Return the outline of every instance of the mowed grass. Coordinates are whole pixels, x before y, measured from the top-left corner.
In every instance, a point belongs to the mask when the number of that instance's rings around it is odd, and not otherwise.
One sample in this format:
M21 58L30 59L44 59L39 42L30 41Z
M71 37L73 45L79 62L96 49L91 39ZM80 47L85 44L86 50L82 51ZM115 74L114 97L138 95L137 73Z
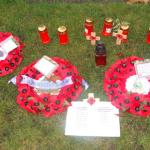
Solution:
M94 92L96 97L100 97L101 99L106 101L108 100L103 90L103 82L104 74L111 64L120 58L115 54L122 52L126 58L126 56L134 55L146 58L150 58L150 46L145 43L148 28L150 25L150 5L132 5L132 6L121 3L111 3L107 4L97 3L70 4L58 3L28 3L20 0L16 1L6 0L0 0L0 31L7 32L11 32L16 35L19 36L25 45L24 52L24 59L22 63L14 73L5 77L0 78L0 150L150 150L150 118L143 118L130 115L122 112L120 117L121 129L121 137L119 138L82 137L74 137L64 136L66 112L47 119L41 116L35 116L30 114L18 107L16 103L17 89L14 85L8 85L7 82L12 77L18 74L21 69L35 60L38 59L44 55L55 56L70 60L78 69L81 75L89 82L90 88L82 94L79 100L86 97L88 92ZM83 36L85 18L89 16L92 17L95 23L95 31L99 34L102 29L104 18L108 16L115 19L118 18L121 20L130 22L129 43L118 46L115 45L115 39L111 37L107 38L101 37L102 41L104 41L107 49L107 67L95 67L94 48ZM57 33L57 28L61 25L67 25L70 41L69 45L64 46L60 46L58 42ZM41 24L47 25L51 39L51 43L48 45L42 45L37 32L37 27Z

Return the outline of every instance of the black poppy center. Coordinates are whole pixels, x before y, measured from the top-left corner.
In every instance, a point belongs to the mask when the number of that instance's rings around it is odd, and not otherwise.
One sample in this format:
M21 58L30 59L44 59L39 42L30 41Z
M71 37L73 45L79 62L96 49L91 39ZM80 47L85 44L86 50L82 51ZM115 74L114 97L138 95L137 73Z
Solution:
M27 89L23 89L22 92L23 93L27 93Z
M115 71L120 72L120 69L118 68L115 69L117 70Z
M55 102L56 104L60 104L60 100L56 100Z
M114 100L117 100L118 98L118 96L114 96Z
M135 100L139 101L137 100L140 100L139 96L137 96L136 95Z
M147 102L147 106L149 106L150 108L150 102Z
M109 89L113 86L109 84L107 87L108 87Z
M10 63L10 66L13 67L14 67L14 63Z
M70 102L73 100L70 98L68 98L67 101Z
M9 69L9 67L5 67L5 70L8 71Z
M68 67L64 66L63 65L62 69L66 69Z
M110 91L110 95L113 95L114 93L114 91Z
M28 104L28 102L25 102L24 105L27 106Z
M122 66L124 68L126 68L126 63L123 63Z
M118 84L116 83L113 85L116 89L118 86Z
M39 103L37 102L34 103L35 106L39 106Z
M46 97L43 98L44 102L48 102L48 98Z
M135 111L137 112L141 110L140 109L139 107L135 107Z
M48 112L51 110L49 109L51 108L47 107L44 109Z
M72 72L67 72L67 76L68 76L72 75Z
M76 89L78 89L78 86L76 85L73 87Z
M129 99L125 99L124 101L127 105L129 103Z
M18 62L19 61L18 58L15 58L15 61Z

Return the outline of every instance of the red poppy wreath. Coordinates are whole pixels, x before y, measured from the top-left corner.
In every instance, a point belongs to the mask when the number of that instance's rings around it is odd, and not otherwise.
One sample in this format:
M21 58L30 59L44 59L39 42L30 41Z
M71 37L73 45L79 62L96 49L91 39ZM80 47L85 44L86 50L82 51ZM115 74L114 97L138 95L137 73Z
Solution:
M0 32L0 76L4 76L13 72L21 62L23 58L22 53L23 44L18 37L12 35L11 33L7 32L6 33Z
M150 114L150 94L149 90L146 94L142 94L141 89L136 91L129 92L127 86L131 87L130 83L132 83L127 81L133 81L130 79L133 79L136 75L136 71L134 66L134 62L138 60L143 60L143 58L140 58L135 56L131 56L117 61L106 71L104 81L104 89L109 99L112 103L115 106L119 109L125 111L129 112L129 113L141 116L149 116ZM150 86L148 79L147 81Z
M43 57L43 58L30 64L30 65L24 68L15 79L16 84L18 88L19 93L17 97L17 102L20 106L22 108L34 114L42 114L46 117L49 117L53 115L57 114L66 110L69 105L70 107L72 101L76 100L79 97L83 90L83 85L86 85L86 83L83 79L79 74L76 67L72 65L69 61L56 57L51 58L46 56ZM45 63L46 68L46 72L50 67L53 68L51 73L45 76L42 72L42 68L44 68L44 67L43 61ZM45 58L50 60L54 65L54 69L51 64L46 64L45 59L44 61ZM39 66L42 64L43 66L43 67Z

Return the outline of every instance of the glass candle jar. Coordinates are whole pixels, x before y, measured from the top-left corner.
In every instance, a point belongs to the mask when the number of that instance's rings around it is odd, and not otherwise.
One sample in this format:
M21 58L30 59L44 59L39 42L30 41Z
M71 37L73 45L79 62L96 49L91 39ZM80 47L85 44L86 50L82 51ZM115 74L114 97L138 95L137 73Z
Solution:
M96 66L102 65L105 66L106 64L106 49L104 43L100 41L96 41L95 57L95 60Z
M58 34L59 42L61 45L65 45L68 44L69 40L68 39L67 28L64 26L60 26L58 29Z
M105 18L103 27L102 34L104 36L111 36L112 34L113 23L113 19L111 18Z
M47 27L44 25L42 25L38 27L38 31L42 42L43 44L47 44L50 43L50 36L49 38Z
M91 34L92 31L93 33L94 29L94 23L92 19L91 18L87 18L85 21L84 25L85 29L84 34L86 36Z
M147 44L150 44L150 26L148 31L146 40Z
M122 30L122 34L125 35L127 35L127 38L126 39L122 39L121 41L126 43L127 41L128 43L128 39L129 27L129 23L125 22L123 22L122 24L121 22L120 30Z

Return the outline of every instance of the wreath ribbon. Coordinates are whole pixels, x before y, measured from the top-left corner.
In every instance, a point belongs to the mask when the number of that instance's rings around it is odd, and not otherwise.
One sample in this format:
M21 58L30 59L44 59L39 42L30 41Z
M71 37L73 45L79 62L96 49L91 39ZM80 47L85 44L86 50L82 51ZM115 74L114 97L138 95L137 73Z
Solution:
M20 83L22 84L26 84L30 86L31 87L37 88L45 90L53 90L65 87L65 86L73 84L72 78L71 76L67 77L62 80L56 80L56 82L50 81L51 82L47 81L41 81L33 79L32 78L25 75L20 76L22 77L22 79ZM14 77L10 80L9 79L8 83L12 83L16 85L16 79L17 77L16 76ZM82 80L82 85L86 87L84 88L87 89L88 87L88 83L84 80Z

